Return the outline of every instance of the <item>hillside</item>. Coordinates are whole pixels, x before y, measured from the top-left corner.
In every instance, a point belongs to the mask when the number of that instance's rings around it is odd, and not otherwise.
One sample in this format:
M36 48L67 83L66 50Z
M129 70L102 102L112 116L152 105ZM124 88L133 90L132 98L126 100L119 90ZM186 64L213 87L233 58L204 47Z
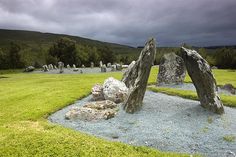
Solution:
M54 42L58 39L62 37L67 37L76 41L78 44L83 45L99 47L106 46L113 50L116 53L133 53L137 52L136 48L135 48L128 46L119 44L104 42L76 36L72 36L63 34L43 33L34 31L16 30L12 30L0 29L0 47L4 47L8 45L11 41L15 41L22 44L39 44L47 46L51 45Z

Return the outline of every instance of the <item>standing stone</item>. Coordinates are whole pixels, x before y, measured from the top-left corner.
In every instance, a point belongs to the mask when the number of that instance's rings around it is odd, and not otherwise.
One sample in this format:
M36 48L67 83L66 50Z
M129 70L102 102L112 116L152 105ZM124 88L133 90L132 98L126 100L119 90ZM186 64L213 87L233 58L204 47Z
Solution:
M135 61L132 61L129 65L127 69L125 71L123 75L122 82L124 82L128 88L129 86L128 82L131 80L135 80L135 78L130 78L134 75L130 75L132 69L135 64Z
M85 66L86 65L82 64L82 68L85 68Z
M154 61L156 52L156 43L154 38L152 38L146 43L144 48L141 52L140 56L131 69L130 72L127 77L131 79L125 79L125 82L126 86L130 88L129 91L129 95L127 100L124 105L125 110L129 113L133 113L138 110L142 107L142 103L146 89L147 84L152 65Z
M35 67L31 66L27 66L29 67L25 68L24 72L31 72L35 70Z
M121 71L122 69L122 65L120 64L116 64L116 69L117 71Z
M42 67L44 72L50 71L49 70L47 65L43 65Z
M111 65L111 71L116 71L116 65Z
M128 89L124 83L120 81L113 78L114 77L110 77L104 81L103 87L103 91L104 97L106 100L110 100L116 103L124 102L127 98L128 94Z
M105 64L101 66L101 72L106 72L107 70L106 65Z
M103 65L103 62L101 60L99 63L99 64L100 69Z
M219 114L223 114L224 110L223 105L217 93L217 88L216 81L212 73L211 68L207 62L194 50L187 49L183 47L181 48L181 52L182 58L183 58L186 65L187 71L192 80L193 83L197 91L197 92L201 105L209 110Z
M91 62L91 68L94 68L94 64L95 63Z
M54 65L54 69L57 69L57 67L58 66Z
M236 90L232 84L226 84L220 88L224 90L225 90L231 93L231 94L235 94L236 92Z
M49 70L53 70L53 65L51 64L48 65Z
M111 63L107 63L107 68L111 68Z
M67 69L71 69L70 65L68 63L67 68Z
M102 85L96 84L96 85L92 87L92 92L91 90L92 96L94 101L104 100L103 89Z
M64 69L64 63L62 62L58 62L59 73L63 73L64 72L63 67Z
M182 58L178 56L174 53L167 53L169 54L164 54L162 58L161 59L159 67L159 71L157 79L157 83L158 85L171 84L182 84L184 81L186 75L186 71L185 64Z

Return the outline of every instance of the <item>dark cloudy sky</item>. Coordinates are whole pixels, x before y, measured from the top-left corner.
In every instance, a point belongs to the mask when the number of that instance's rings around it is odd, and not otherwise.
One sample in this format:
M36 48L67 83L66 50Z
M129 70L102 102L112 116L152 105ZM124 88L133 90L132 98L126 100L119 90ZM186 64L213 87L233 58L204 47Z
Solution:
M139 45L143 45L147 38L151 37L155 37L160 46L175 46L184 42L190 44L198 46L219 45L227 45L236 44L236 0L0 0L0 28L11 29L16 29L31 30L45 32L62 33L80 36L104 41L113 42L135 46Z

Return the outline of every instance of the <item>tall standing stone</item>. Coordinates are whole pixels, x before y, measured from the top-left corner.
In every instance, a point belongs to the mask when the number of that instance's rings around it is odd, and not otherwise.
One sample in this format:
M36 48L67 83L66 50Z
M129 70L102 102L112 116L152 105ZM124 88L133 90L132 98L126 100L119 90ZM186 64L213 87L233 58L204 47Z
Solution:
M181 84L183 83L185 78L186 72L185 64L182 58L178 56L174 53L167 53L169 54L164 54L160 62L158 75L157 79L157 83L158 85L169 84Z
M62 62L58 62L59 73L63 73L64 72L63 67L64 69L64 63Z
M100 69L103 65L103 62L101 60L99 63L99 64Z
M90 67L93 68L94 68L94 63L92 61Z
M107 70L106 65L105 64L101 66L101 72L106 72Z
M142 50L140 55L138 59L133 66L127 76L127 77L131 79L125 79L126 81L124 82L129 89L129 95L127 100L124 105L125 110L129 113L133 113L138 110L142 107L142 103L146 89L147 84L151 68L155 58L156 50L156 44L155 39L151 38L145 45L144 49Z
M216 81L212 73L211 68L207 62L194 50L187 49L183 47L181 49L181 54L184 61L185 62L188 73L191 78L194 85L197 91L197 92L201 105L209 110L219 114L223 114L224 110L223 105L217 93L217 88Z

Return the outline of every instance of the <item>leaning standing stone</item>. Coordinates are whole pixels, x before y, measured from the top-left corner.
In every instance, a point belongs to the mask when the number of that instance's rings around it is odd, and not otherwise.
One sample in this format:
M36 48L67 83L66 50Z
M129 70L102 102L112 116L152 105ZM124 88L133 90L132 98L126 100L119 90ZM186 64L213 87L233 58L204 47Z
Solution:
M127 77L130 78L125 81L126 86L130 88L129 95L127 100L124 105L125 110L129 113L133 113L138 110L142 107L142 103L146 89L147 84L151 68L155 58L156 50L156 44L155 39L152 38L146 43L144 48L141 52L140 56L131 69L130 72Z
M201 105L205 108L209 109L209 110L219 114L223 114L224 110L223 105L217 93L217 88L216 81L212 73L211 68L207 62L194 50L187 49L183 47L181 49L181 54L184 61L185 62L188 73L192 80L197 92Z
M159 67L159 71L158 75L157 82L158 85L169 84L182 84L185 78L186 72L186 70L184 62L182 58L178 56L174 53L167 53L169 54L165 54L161 59Z

